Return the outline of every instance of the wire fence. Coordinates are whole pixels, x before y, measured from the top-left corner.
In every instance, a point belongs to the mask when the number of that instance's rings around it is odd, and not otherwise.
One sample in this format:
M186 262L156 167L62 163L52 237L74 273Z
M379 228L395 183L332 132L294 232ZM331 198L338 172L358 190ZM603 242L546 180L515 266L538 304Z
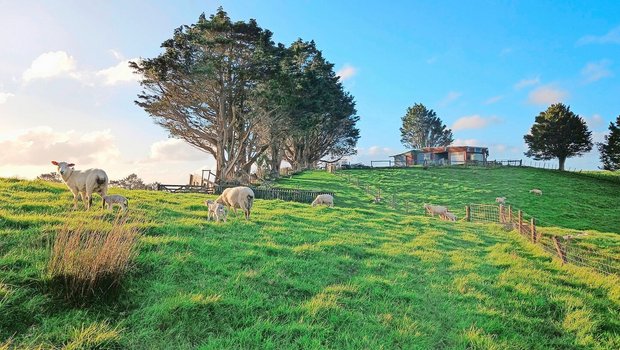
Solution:
M597 249L580 244L580 235L562 235L556 230L554 233L553 224L547 224L543 231L537 226L539 222L535 217L511 206L482 204L471 204L462 209L450 209L459 217L466 221L482 223L494 223L503 225L507 229L515 231L553 256L557 256L563 264L568 263L578 266L586 267L603 274L620 276L620 257L608 254ZM344 172L334 173L374 198L374 202L386 204L388 208L406 214L412 214L425 215L424 208L414 203L400 194L387 192L377 185L361 180L350 173ZM444 215L439 217L447 219Z

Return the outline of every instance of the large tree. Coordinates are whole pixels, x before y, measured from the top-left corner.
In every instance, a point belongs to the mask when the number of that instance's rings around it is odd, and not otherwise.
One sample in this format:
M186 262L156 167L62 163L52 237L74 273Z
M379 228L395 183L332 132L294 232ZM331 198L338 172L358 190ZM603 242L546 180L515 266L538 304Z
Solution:
M615 171L620 170L620 114L614 122L610 122L609 129L610 133L605 136L605 141L601 143L598 143L598 147L600 154L600 158L603 164L603 169L608 170Z
M356 153L355 146L359 137L359 130L355 127L359 118L356 114L355 103L352 96L346 92L334 71L332 64L325 60L313 41L305 42L300 39L290 45L286 56L282 63L282 68L286 73L290 83L290 92L283 111L287 128L284 144L284 158L297 170L305 169L315 164L326 156L337 158Z
M406 147L414 149L419 149L427 147L437 147L450 145L453 141L453 135L451 130L447 128L433 110L429 110L422 104L417 103L408 108L406 114L402 117L401 138L401 143Z
M523 136L529 150L524 154L537 160L548 160L557 158L559 162L559 170L564 170L566 158L580 156L590 151L593 147L591 132L582 118L572 112L569 107L561 103L557 103L550 106L547 110L542 112L537 116L529 134Z
M274 47L271 37L272 33L259 27L255 20L244 22L232 22L222 8L207 19L203 13L196 24L177 28L172 38L161 44L165 51L157 57L130 63L133 69L143 77L141 83L144 89L135 102L154 118L155 122L168 130L171 136L183 139L193 146L210 154L216 159L218 180L229 180L238 179L247 174L257 158L268 149L268 144L260 140L259 127L265 118L269 118L270 111L265 110L259 87L269 81Z

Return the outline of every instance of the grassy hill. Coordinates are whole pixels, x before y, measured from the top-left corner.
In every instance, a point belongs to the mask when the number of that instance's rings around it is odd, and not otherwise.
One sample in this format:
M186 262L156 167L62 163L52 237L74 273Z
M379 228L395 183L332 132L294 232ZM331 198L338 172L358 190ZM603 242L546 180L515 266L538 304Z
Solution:
M405 216L369 202L370 198L341 178L321 172L309 172L284 181L281 185L335 191L337 208L313 208L306 204L256 200L251 222L232 217L224 225L205 221L204 195L112 190L130 198L130 215L148 219L136 263L118 295L77 305L57 297L45 274L49 243L58 228L85 220L109 222L113 217L97 209L87 213L70 210L71 195L62 185L0 178L0 344L22 347L167 349L282 348L531 349L620 349L620 282L617 277L603 277L582 268L564 266L515 234L494 226L444 222L419 216Z

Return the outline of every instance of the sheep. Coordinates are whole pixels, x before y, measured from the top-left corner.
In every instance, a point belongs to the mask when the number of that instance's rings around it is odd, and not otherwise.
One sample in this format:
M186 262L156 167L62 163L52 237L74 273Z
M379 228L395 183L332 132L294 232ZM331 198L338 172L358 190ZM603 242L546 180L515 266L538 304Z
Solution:
M213 217L216 222L222 221L226 222L227 218L226 219L227 214L224 205L216 202L212 200L207 200L203 203L208 207L208 219L209 221Z
M457 221L457 217L452 212L446 211L444 213L440 214L440 217L444 220L449 221L453 221L453 222Z
M125 213L128 209L128 199L120 195L106 195L102 197L103 201L103 206L102 204L103 209L105 209L107 204L107 208L110 209L115 205L119 205Z
M216 200L217 203L223 204L228 207L233 209L236 216L236 209L239 208L244 210L246 220L249 220L250 216L250 212L253 204L254 197L254 193L252 189L248 187L242 186L231 188L226 188L222 193Z
M542 196L543 192L542 194L542 190L538 189L533 189L528 192L541 196Z
M311 204L312 207L315 207L317 205L325 205L331 207L335 206L334 205L334 199L332 195L328 194L319 194Z
M435 205L424 204L424 207L427 213L434 217L435 214L441 215L447 212L448 211L447 207L443 206L439 206Z
M102 197L107 194L108 182L108 177L104 170L98 169L90 169L82 171L78 170L74 170L74 164L72 163L52 161L51 163L57 166L57 170L64 182L71 191L74 197L73 204L74 204L73 209L77 209L78 194L80 194L87 210L89 210L92 203L92 194L97 193Z
M496 203L505 204L506 198L507 197L498 197L495 199Z

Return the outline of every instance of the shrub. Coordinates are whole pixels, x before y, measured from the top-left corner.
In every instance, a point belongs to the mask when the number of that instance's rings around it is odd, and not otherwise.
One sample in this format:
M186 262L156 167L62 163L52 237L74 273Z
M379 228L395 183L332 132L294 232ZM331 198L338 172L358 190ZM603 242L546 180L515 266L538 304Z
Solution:
M68 223L58 232L51 247L50 258L47 268L48 275L53 284L58 285L67 299L83 298L108 292L119 286L122 279L129 270L138 251L137 244L141 235L140 223L128 223L125 218L117 217L111 224L103 221L92 223L83 222L72 228Z

